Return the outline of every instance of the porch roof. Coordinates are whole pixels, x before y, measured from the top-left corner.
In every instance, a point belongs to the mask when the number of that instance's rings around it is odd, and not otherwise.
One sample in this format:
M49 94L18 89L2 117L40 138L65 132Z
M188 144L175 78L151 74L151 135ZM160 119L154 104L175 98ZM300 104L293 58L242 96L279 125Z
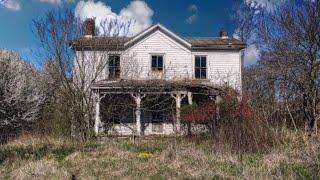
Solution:
M174 91L186 91L195 93L213 95L217 95L222 93L222 88L219 88L218 86L207 80L126 80L122 79L117 81L103 80L93 84L90 88L94 91L104 92L123 93L141 92L146 93L157 93L161 94L170 93Z

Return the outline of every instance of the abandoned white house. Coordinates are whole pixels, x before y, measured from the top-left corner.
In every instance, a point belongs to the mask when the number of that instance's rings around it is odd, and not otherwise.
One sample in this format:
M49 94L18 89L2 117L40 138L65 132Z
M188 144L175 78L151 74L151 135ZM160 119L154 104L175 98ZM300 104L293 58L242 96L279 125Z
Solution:
M105 133L124 135L136 134L137 135L170 134L181 131L181 104L191 104L196 101L196 96L204 95L212 98L216 97L220 87L227 85L241 92L241 52L245 47L244 43L236 39L228 37L227 32L220 31L220 37L200 38L185 38L179 36L160 24L153 25L133 37L114 37L98 36L94 35L95 29L94 20L87 20L85 36L77 38L72 44L77 56L84 58L84 62L93 63L94 59L100 57L100 61L108 62L102 68L98 77L91 85L91 89L97 96L95 106L95 122L94 129L96 134ZM119 106L107 109L113 104L132 105L127 107Z

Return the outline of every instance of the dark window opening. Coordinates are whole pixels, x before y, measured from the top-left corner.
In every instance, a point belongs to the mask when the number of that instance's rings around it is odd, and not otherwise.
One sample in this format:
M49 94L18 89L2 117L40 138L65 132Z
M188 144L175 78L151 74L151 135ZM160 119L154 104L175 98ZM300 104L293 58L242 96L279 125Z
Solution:
M112 79L120 78L120 56L118 55L110 55L109 58L109 78Z
M164 121L164 117L163 113L165 112L154 111L151 113L152 123L161 123Z
M113 95L110 94L101 99L100 108L101 121L107 125L110 126L113 124L131 123L135 123L135 104L131 96L129 95L125 95L121 94Z
M207 65L206 56L196 56L195 59L195 78L198 79L205 79L207 78L206 73L207 75Z
M154 55L153 57L152 55L151 62L152 60L151 64L152 70L157 71L162 71L163 69L163 56L161 55Z

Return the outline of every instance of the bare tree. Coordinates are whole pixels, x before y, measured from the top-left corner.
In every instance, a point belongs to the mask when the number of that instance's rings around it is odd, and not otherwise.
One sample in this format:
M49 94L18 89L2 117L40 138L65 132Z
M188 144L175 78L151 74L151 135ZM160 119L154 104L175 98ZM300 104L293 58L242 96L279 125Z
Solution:
M278 75L278 80L282 85L286 87L286 93L290 92L294 92L293 96L301 102L302 108L306 119L308 120L310 129L316 132L317 128L317 122L319 118L319 89L320 47L320 1L303 1L299 3L290 1L276 8L275 12L265 14L261 22L259 31L265 46L265 51L270 52L271 59L277 65L280 72Z
M245 42L247 38L255 40L248 42L258 45L261 55L261 59L259 63L254 66L244 70L244 82L245 90L257 98L257 104L259 100L266 104L274 104L274 107L280 107L272 110L275 113L281 113L285 120L288 115L295 129L297 122L301 117L299 114L298 106L300 106L300 111L303 112L303 118L306 119L311 130L316 132L317 128L317 122L319 118L319 65L320 49L319 42L320 20L319 16L320 8L320 1L288 1L281 4L275 5L272 10L266 11L252 4L244 3L244 8L240 8L240 14L237 23L238 28L237 35ZM252 29L254 34L249 35ZM259 111L263 112L264 108Z
M253 38L257 32L256 33L257 27L256 25L260 15L263 14L263 9L257 2L253 1L249 3L250 2L244 1L239 1L235 3L234 7L234 11L235 13L231 15L231 19L236 27L235 34L236 37L245 43L250 44L251 44L255 43L255 39Z
M91 135L91 130L93 126L93 115L94 95L90 88L92 84L107 77L108 71L106 71L109 59L107 55L119 53L120 47L114 46L118 41L124 40L121 37L117 38L120 32L119 28L125 28L125 25L119 21L105 21L103 24L103 34L111 34L107 32L112 30L113 37L103 37L104 43L99 45L98 38L94 36L88 37L84 36L88 30L84 26L83 22L76 17L72 11L67 10L63 12L61 11L47 13L44 17L33 21L33 29L42 47L42 57L47 63L51 64L50 69L47 73L53 80L55 88L58 92L59 96L67 105L68 119L71 131L73 137L77 137L81 140L87 140ZM97 31L91 33L97 34ZM101 27L98 28L101 32ZM93 27L95 25L93 20Z

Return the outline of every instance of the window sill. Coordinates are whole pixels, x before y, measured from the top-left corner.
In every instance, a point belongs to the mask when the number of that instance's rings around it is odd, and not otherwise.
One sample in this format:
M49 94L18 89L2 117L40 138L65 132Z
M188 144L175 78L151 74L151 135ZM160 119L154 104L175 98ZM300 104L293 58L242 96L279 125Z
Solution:
M152 70L151 68L152 72L163 72L163 69L152 68Z
M109 81L113 81L120 80L122 78L118 77L116 78L108 78Z
M209 82L210 80L206 78L204 79L197 78L193 78L194 81L200 81Z

